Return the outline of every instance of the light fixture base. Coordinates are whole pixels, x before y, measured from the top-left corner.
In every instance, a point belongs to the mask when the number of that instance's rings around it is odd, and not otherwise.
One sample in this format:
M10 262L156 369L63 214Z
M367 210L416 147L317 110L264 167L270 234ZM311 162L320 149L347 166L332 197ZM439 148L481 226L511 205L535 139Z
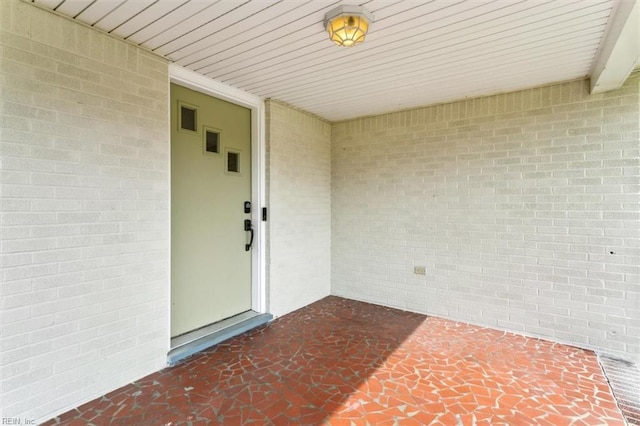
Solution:
M335 18L342 15L353 15L362 16L367 19L368 23L371 24L374 20L374 15L369 11L362 6L352 5L341 5L331 10L325 14L324 24L324 28L327 29L329 22Z

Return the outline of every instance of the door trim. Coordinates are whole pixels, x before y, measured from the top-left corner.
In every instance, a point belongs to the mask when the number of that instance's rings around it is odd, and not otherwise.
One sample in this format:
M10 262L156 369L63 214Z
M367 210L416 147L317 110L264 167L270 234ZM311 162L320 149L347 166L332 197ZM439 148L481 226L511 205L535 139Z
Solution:
M169 82L251 109L251 125L252 205L251 217L255 234L252 252L252 310L259 313L267 313L266 286L266 264L265 259L266 237L266 226L261 217L261 211L265 204L265 109L263 99L249 93L214 80L174 64L169 64ZM171 293L171 279L169 278L169 301ZM169 277L171 276L171 259L169 259ZM171 318L169 310L168 314L169 330ZM169 347L171 337L168 331ZM170 117L170 109L166 112Z

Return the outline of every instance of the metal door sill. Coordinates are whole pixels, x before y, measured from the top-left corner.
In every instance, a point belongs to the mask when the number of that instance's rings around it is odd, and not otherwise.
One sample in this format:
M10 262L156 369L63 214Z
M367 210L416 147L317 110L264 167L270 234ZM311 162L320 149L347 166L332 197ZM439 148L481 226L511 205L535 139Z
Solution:
M253 311L248 311L215 323L201 328L188 333L175 337L171 339L171 349L168 355L168 365L172 366L181 360L240 334L263 325L267 323L273 319L273 315L265 313L263 314Z

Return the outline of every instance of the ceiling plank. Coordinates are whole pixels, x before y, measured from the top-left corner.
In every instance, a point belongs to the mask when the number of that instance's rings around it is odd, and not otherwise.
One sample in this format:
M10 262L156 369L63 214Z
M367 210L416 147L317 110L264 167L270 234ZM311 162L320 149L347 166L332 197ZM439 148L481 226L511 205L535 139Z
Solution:
M428 84L440 79L452 79L473 81L486 74L485 72L497 72L515 69L530 69L535 68L541 63L545 63L540 58L553 59L557 62L566 62L568 57L575 58L579 53L580 57L589 56L582 53L586 52L593 56L597 48L597 40L592 45L579 48L570 46L566 48L547 52L541 56L535 57L524 54L518 57L514 56L507 61L499 62L488 60L462 66L452 73L450 66L445 65L439 69L435 69L428 72L419 67L393 74L385 73L376 74L365 82L359 82L354 79L343 81L326 90L320 95L313 97L317 100L324 99L329 100L340 94L350 90L364 92L379 90L393 87L394 91L403 87L414 88L422 84ZM296 91L295 93L277 92L281 96L293 101L301 100L306 98L305 93ZM425 72L428 76L417 82L412 80L409 75ZM589 69L584 69L582 75L583 77ZM309 82L307 86L312 87L314 82ZM271 92L277 91L270 88Z
M237 3L225 1L219 1L204 13L195 15L185 20L179 25L174 25L166 29L161 33L150 40L145 44L157 53L163 55L171 51L171 47L164 49L167 45L171 43L175 46L180 38L202 27L228 13L239 6Z
M289 12L294 11L305 3L298 2L293 10L287 2L278 2L251 15L235 23L231 24L222 36L217 37L207 36L187 46L172 54L170 56L176 60L181 59L194 55L203 56L211 56L216 53L209 53L210 49L214 52L220 48L218 43L233 43L235 46L253 38L247 38L247 34L256 27L262 24L268 24L272 21L276 20ZM277 21L275 25L280 25ZM221 31L216 31L216 35Z
M458 72L476 73L481 76L483 70L497 69L506 66L511 63L515 63L522 67L524 62L531 63L539 62L553 55L563 54L567 52L586 51L594 52L597 47L598 39L594 37L590 46L585 46L581 40L551 50L542 46L539 49L506 56L496 52L492 55L484 55L480 54L467 60L463 56L448 62L442 61L426 67L421 62L417 62L410 66L399 68L394 72L391 67L374 71L367 82L383 87L392 87L396 88L405 81L413 82L410 76L417 73L429 76L419 80L423 82L453 75L450 70L454 69ZM295 96L301 99L309 96L309 92L326 83L322 80L314 80L310 78L306 81L303 89L287 88L281 89L269 87L269 91L277 93L290 99ZM341 82L335 82L331 89L325 89L323 93L329 98L334 93L348 90L352 88L356 90L369 90L360 83L352 78L346 78ZM588 70L582 70L583 76ZM472 80L474 77L466 77Z
M321 2L310 0L311 1L302 2L293 9L289 8L282 13L276 13L278 10L271 10L273 16L268 19L262 14L258 15L255 24L251 25L246 24L242 29L238 27L236 31L229 34L226 39L215 40L215 42L181 59L180 62L187 64L189 68L197 69L218 61L218 58L228 51L255 46L255 41L277 40L283 35L292 30L284 28L281 24L283 22L291 23L300 22L304 22L304 18L312 14L316 14L321 6Z
M150 6L157 0L138 0L130 1L128 0L117 8L113 10L93 25L95 27L107 32L111 32L116 28L131 19Z
M310 56L312 60L319 58L322 52L328 53L341 52L343 56L348 53L357 54L365 45L359 46L356 51L344 48L337 50L335 45L329 41L323 29L322 24L324 13L329 11L332 7L328 7L318 14L313 24L298 28L287 28L279 38L271 38L265 43L252 46L241 52L234 50L228 50L222 57L217 57L215 63L205 67L197 68L199 72L209 75L223 75L225 70L242 68L244 65L238 65L239 61L246 57L256 61L260 58L267 58L269 62L281 64L283 59L280 55L287 55L294 58L299 58L305 54ZM401 13L386 12L391 13L388 18L400 23L411 21L410 16L414 14L433 17L439 11L459 5L461 2L451 5L445 2L441 3L431 2L417 7L411 7L409 16L405 16ZM376 25L380 27L385 18L384 9L373 11L377 19L372 26ZM415 22L406 26L407 34L416 26L423 25ZM264 62L264 67L270 67L270 63ZM395 37L403 37L395 31ZM370 45L369 40L366 45Z
M94 0L65 0L63 3L56 7L55 11L74 18L79 14L85 9L91 5Z
M399 69L418 60L431 63L438 61L440 55L450 55L457 52L481 52L489 48L500 50L506 55L510 50L517 54L517 48L526 46L526 42L534 42L538 40L545 40L551 46L561 43L561 39L555 40L553 38L573 31L577 28L583 28L583 22L562 21L552 23L546 22L542 30L533 31L523 25L508 32L490 33L482 38L482 31L477 31L478 37L472 40L467 39L457 40L451 37L440 38L440 43L424 44L423 51L416 47L412 56L403 55L399 56L392 50L380 50L380 57L389 62L393 61L396 68ZM265 72L252 82L231 80L232 84L240 84L251 90L257 85L267 84L273 87L279 83L289 88L295 87L295 83L287 71L276 70ZM588 32L595 32L601 36L607 17L608 11L602 11L595 15L590 15L586 18L590 23ZM374 64L352 57L353 66L349 68L350 72L357 74L371 67L375 68L379 66L380 62ZM303 75L308 76L315 74L330 74L332 62L324 62L327 64L313 67L303 68ZM475 32L470 34L471 38Z
M132 34L149 25L171 11L176 9L189 0L173 1L159 1L157 0L131 18L112 30L111 33L126 39Z
M77 19L82 22L92 26L102 18L109 14L112 11L120 6L124 3L124 0L97 0L81 12L76 18Z
M416 28L407 27L408 36L394 30L394 26L384 26L371 35L366 44L353 49L341 49L337 52L335 46L322 41L324 48L309 49L301 51L287 50L283 47L264 53L269 58L260 63L260 71L254 68L252 61L259 59L259 56L237 56L230 65L226 65L223 58L219 58L214 67L201 68L197 71L218 79L227 80L227 74L232 73L236 78L247 75L247 69L264 80L271 75L281 78L297 69L295 63L302 63L305 71L316 66L323 70L328 70L333 64L326 58L336 56L347 58L354 64L364 59L365 63L373 50L380 56L399 53L407 57L406 49L410 49L415 57L416 50L441 42L450 42L453 38L463 43L473 43L483 36L490 35L497 39L509 32L522 32L564 21L576 16L589 14L591 10L608 10L609 6L591 2L590 6L578 9L573 5L560 2L541 3L523 2L506 9L500 1L493 4L485 4L490 9L472 9L471 17L461 17L458 8L450 8L445 11L438 9L429 13L427 18L416 23ZM554 17L545 18L546 12L554 12ZM542 6L546 7L541 12L531 9ZM566 12L570 12L574 15L562 16ZM493 9L496 5L504 8Z
M130 35L128 40L138 44L144 44L149 48L153 48L150 40L162 35L169 37L172 29L177 35L194 29L187 22L195 16L201 16L204 20L208 16L217 14L214 6L220 2L194 1L184 4ZM167 40L172 40L172 37Z
M34 3L42 7L49 8L54 10L65 0L34 0Z
M193 55L179 59L178 62L193 69L203 69L203 73L209 72L209 65L224 63L225 59L235 58L239 55L245 54L252 56L262 52L268 54L273 51L271 46L287 43L288 50L295 50L292 43L296 43L301 46L312 45L321 42L327 47L333 46L327 42L325 36L321 36L322 21L325 14L339 3L332 0L314 0L301 7L297 7L294 14L281 15L285 24L269 25L265 22L245 30L237 42L229 43L219 42L211 46L207 56ZM382 19L386 16L406 10L408 6L400 1L390 3L384 0L372 0L365 5L374 12L377 20ZM412 3L409 10L424 6L420 3Z
M347 0L76 0L34 0L37 6L59 9L65 14L154 52L191 70L259 96L276 98L331 120L337 120L519 89L587 76L598 61L615 56L616 46L606 53L605 46L618 28L625 30L613 21L623 5L636 0L359 0L375 17L365 43L353 49L340 48L331 43L323 27L325 13ZM616 63L607 61L603 69L620 68Z
M250 18L255 14L265 9L273 7L282 2L281 0L276 3L262 2L246 2L211 20L200 27L183 35L158 49L156 51L173 59L180 57L187 52L195 50L197 45L207 38L226 30L231 32L231 27L236 24L242 25L242 22Z
M588 68L590 61L574 62L563 64L546 64L534 69L526 71L519 69L509 70L512 76L507 80L497 84L494 78L487 78L483 81L462 82L452 87L449 80L445 79L427 87L417 87L389 92L382 95L378 93L374 96L364 95L356 102L349 103L339 102L341 98L334 99L321 105L309 102L294 104L300 108L309 111L313 111L320 116L332 121L337 121L369 115L373 115L397 111L402 109L426 106L434 104L434 102L425 103L422 94L427 90L442 103L452 102L458 100L514 91L548 84L560 81L575 80L576 76L571 72L575 65ZM483 89L478 90L478 82ZM279 99L285 102L291 103L286 99Z

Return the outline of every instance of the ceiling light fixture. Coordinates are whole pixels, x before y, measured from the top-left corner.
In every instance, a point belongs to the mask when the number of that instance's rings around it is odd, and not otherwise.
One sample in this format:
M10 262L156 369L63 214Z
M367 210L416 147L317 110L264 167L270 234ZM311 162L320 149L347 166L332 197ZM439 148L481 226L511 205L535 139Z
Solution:
M328 12L325 16L324 24L331 40L338 45L346 47L354 46L364 41L369 26L373 19L373 15L362 6L342 5Z

